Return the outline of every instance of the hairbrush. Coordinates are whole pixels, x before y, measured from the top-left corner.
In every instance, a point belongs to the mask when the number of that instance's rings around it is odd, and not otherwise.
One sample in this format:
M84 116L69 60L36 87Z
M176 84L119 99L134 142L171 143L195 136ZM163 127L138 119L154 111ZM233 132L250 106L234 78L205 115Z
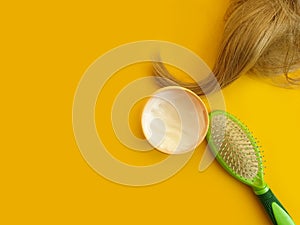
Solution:
M209 119L210 117L210 126L207 135L207 139L210 149L215 155L217 160L227 172L240 181L253 188L254 193L256 194L272 221L276 225L291 225L295 224L286 210L278 200L264 180L264 171L263 162L259 147L255 139L247 127L233 115L221 110L210 112Z

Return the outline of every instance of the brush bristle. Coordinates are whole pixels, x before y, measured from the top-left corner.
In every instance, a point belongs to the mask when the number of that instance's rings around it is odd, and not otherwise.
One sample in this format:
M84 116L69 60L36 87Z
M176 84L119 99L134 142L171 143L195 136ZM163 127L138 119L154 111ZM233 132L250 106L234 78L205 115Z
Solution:
M245 179L253 180L262 169L262 162L260 153L256 142L249 131L244 129L237 123L230 118L223 114L219 114L212 117L211 124L211 137L218 151L217 153L222 159L233 171L235 173Z

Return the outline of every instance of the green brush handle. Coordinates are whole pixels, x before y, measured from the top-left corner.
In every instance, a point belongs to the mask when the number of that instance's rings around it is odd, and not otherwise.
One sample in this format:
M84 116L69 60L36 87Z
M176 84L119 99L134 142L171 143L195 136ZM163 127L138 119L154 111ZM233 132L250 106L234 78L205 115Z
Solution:
M270 217L274 225L295 225L295 224L290 216L282 205L270 189L268 189L267 192L266 192L262 194L257 194L257 195L260 200L266 211Z

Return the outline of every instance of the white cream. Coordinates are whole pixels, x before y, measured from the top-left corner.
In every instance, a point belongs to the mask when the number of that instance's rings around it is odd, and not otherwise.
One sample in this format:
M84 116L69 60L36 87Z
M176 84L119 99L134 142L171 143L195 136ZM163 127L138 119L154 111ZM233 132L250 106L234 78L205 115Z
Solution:
M199 97L187 90L179 87L169 87L167 88L162 88L151 97L145 106L142 117L142 125L144 133L149 143L159 150L171 154L180 154L195 149L201 142L204 138L206 134L208 126L208 114L205 106Z

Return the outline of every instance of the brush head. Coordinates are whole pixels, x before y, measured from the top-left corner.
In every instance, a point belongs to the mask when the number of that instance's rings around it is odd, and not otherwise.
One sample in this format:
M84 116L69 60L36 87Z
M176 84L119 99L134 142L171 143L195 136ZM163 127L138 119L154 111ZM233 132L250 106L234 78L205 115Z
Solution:
M212 151L221 165L233 176L244 183L253 187L254 188L263 188L265 185L263 178L263 169L261 153L256 141L247 127L240 121L232 115L224 111L218 110L210 113L210 127L207 136L208 143Z

